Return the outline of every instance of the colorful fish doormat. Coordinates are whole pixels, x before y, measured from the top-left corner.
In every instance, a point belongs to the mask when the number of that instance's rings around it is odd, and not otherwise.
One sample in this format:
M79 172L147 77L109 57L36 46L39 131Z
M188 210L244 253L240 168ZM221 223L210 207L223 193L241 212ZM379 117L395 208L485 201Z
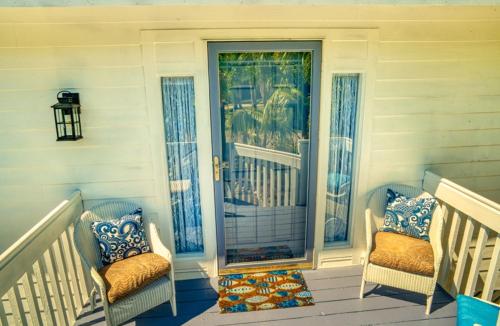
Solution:
M226 250L227 261L230 263L254 262L257 261L272 260L289 259L294 257L294 256L290 248L286 245L282 245L280 246L273 246L254 248L230 249Z
M314 305L312 295L308 288L301 272L296 270L288 271L275 271L259 273L223 275L219 277L219 298L218 303L222 313L276 309L294 307Z

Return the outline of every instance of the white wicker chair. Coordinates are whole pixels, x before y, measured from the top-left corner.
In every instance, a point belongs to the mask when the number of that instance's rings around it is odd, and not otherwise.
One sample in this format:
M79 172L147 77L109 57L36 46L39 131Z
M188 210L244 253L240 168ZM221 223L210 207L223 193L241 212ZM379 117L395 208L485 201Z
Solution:
M372 250L373 238L375 234L383 224L386 202L386 194L388 188L410 197L415 197L420 195L427 196L432 196L420 189L410 186L398 184L389 184L376 189L372 194L369 200L365 214L366 222L366 232L367 248L362 279L360 294L360 298L363 299L365 283L370 282L403 289L414 292L421 293L427 296L426 314L430 314L432 302L443 254L442 243L443 217L443 211L438 204L434 210L429 232L430 242L432 246L434 255L434 276L430 277L396 270L376 265L369 262L369 256Z
M95 297L97 290L103 303L106 321L107 325L118 325L152 308L165 302L170 301L172 310L174 317L176 314L176 307L174 277L174 270L171 253L162 243L157 232L156 226L144 216L144 225L149 243L153 252L163 257L169 261L171 268L168 275L159 279L148 285L139 291L115 302L111 304L107 301L106 289L104 281L98 273L98 269L103 266L101 262L99 247L90 226L93 221L116 219L127 214L134 211L138 206L132 203L120 201L104 203L84 212L75 227L74 235L76 248L83 261L85 266L90 272L93 284L93 288L90 296L92 311L95 307Z

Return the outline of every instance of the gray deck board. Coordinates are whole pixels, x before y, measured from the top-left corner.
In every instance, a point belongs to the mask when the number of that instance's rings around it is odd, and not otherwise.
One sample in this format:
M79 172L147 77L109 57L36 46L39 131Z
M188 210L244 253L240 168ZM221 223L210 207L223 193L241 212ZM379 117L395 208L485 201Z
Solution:
M217 278L180 281L176 283L178 306L178 316L173 318L169 304L163 304L139 316L125 324L130 326L179 325L283 325L289 326L300 325L410 325L455 325L456 304L443 290L437 289L431 316L424 315L425 296L369 283L366 288L366 297L362 300L358 299L361 276L361 268L357 266L310 271L304 271L304 276L316 302L314 306L272 310L267 311L220 314L217 304ZM86 310L76 323L81 326L104 325L104 314L101 306L93 313Z

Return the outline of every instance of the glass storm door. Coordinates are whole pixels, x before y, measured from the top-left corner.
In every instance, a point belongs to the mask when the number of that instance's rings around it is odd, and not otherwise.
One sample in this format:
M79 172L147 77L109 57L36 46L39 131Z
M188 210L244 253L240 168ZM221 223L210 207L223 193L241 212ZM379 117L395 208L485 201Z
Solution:
M214 178L216 201L218 252L219 265L221 273L238 268L255 267L265 269L277 268L285 264L308 268L312 259L316 173L317 144L320 60L321 43L314 41L298 42L208 42L209 62Z

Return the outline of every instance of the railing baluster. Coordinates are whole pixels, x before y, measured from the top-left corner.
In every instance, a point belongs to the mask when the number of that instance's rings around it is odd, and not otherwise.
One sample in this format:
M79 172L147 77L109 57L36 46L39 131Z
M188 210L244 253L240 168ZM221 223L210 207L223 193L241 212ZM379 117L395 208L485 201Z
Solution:
M277 199L276 206L282 206L282 166L281 164L277 164L276 172L277 174Z
M64 305L62 301L62 296L61 292L59 288L59 282L58 277L56 273L56 266L54 260L54 255L52 247L48 247L50 248L44 253L44 258L45 259L41 260L42 264L42 270L44 270L48 273L52 290L52 292L56 306L58 319L58 325L69 325L68 321L66 317L65 309Z
M492 255L488 270L484 284L483 291L481 298L485 300L491 301L493 293L494 292L497 278L500 261L500 234L497 235Z
M291 172L290 189L290 206L295 206L296 204L297 184L297 179L298 169L294 168L292 168L290 172Z
M61 279L62 287L64 292L63 299L65 303L66 309L69 315L69 323L73 324L76 319L76 311L73 299L73 295L71 290L69 281L67 277L68 271L66 264L63 258L62 244L60 238L58 238L52 247L56 262L58 267L57 269L59 273Z
M275 195L276 193L275 179L274 162L270 162L269 164L270 184L270 207L275 207Z
M251 202L251 190L250 175L251 169L250 164L250 160L249 158L245 158L245 194L246 200L247 202Z
M285 169L284 176L285 180L284 184L284 206L290 206L289 196L290 194L290 167L287 166Z
M263 207L267 207L268 197L267 198L268 192L268 166L267 161L263 161L263 168L262 166L263 173L262 177L263 197Z
M239 156L237 157L238 163L238 177L237 177L239 188L237 192L237 197L235 198L239 199L244 200L243 195L244 193L243 188L244 190L244 185L243 170L244 172L243 163L243 158Z
M441 274L440 278L444 284L448 284L451 282L450 273L451 268L453 264L453 257L459 231L461 220L461 216L459 212L454 208L450 209L447 204L450 212L453 211L451 219L451 225L447 241L447 245L444 252L444 256L443 263L441 269Z
M19 291L18 286L17 284L14 284L10 290L8 292L8 297L15 324L18 325L27 325L27 321L24 309Z
M261 200L262 202L261 185L261 161L262 160L258 159L256 161L256 186L257 204L258 206L262 206Z
M453 282L451 290L454 296L460 292L462 281L467 260L467 254L468 256L470 242L473 234L474 228L473 220L469 217L467 217L465 228L461 245L453 278Z
M486 245L488 238L488 230L484 225L480 225L480 227L472 261L466 286L464 293L465 294L470 296L474 296L476 288L477 280L479 275L482 258L483 251Z
M63 251L63 257L71 278L71 282L76 308L79 312L83 307L80 288L79 289L79 284L78 279L76 273L76 266L74 261L74 257L72 254L72 249L70 241L68 240L67 233L70 230L68 229L61 234L60 241L60 245Z
M84 271L80 257L77 252L74 246L74 225L72 224L68 227L69 231L69 242L71 250L72 258L73 256L76 266L76 273L78 278L78 282L80 286L82 293L81 292L82 298L82 302L86 302L89 298L89 294L91 286L91 282L89 279L88 273Z
M32 266L22 278L22 281L29 308L29 311L33 325L37 326L43 324L43 320L42 320L39 306L35 288L33 281L33 269Z
M51 325L56 325L56 320L50 296L50 293L48 289L46 278L44 277L45 273L42 268L43 264L40 260L37 260L33 266L34 274L35 272L35 277L38 287L40 294L41 301L44 307L44 313L46 324Z
M249 162L250 176L249 193L250 191L250 200L251 204L255 204L255 159L251 158Z
M7 316L5 310L4 304L3 302L3 298L0 298L0 325L4 325L7 326L8 324Z

